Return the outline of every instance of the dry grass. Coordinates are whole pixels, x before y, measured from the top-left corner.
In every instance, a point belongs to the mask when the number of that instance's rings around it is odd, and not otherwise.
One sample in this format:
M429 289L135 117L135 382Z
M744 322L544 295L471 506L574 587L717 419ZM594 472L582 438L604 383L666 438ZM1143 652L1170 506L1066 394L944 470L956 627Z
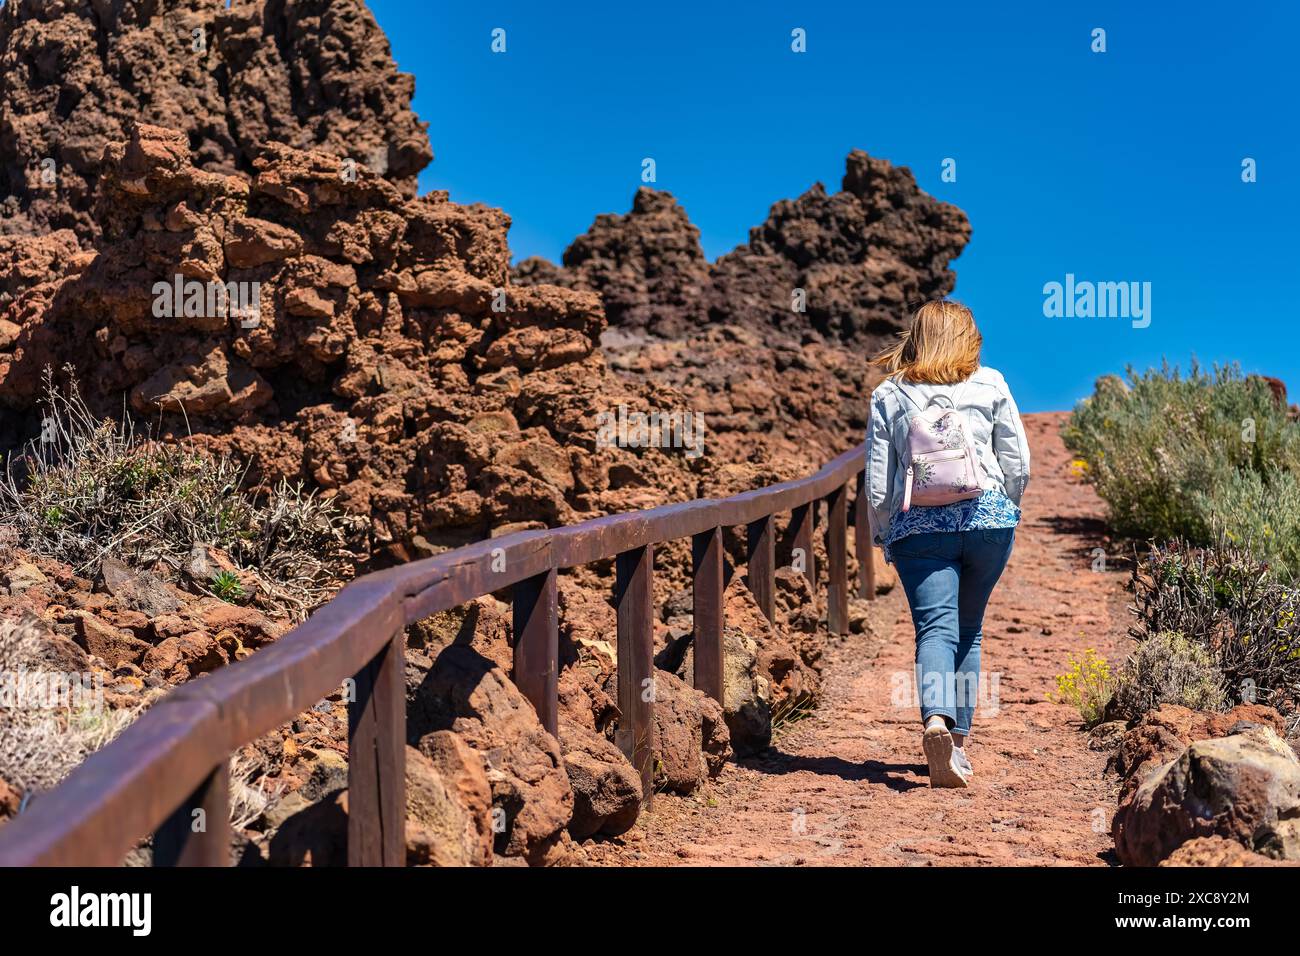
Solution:
M40 631L31 617L20 620L0 619L0 679L17 699L5 698L0 704L0 777L22 793L37 793L54 787L90 754L107 744L135 719L140 709L111 710L94 701L93 693L75 702L76 706L52 707L39 706L16 688L39 686L46 681L80 680L82 675L62 675L48 670L42 665Z
M107 745L143 712L144 706L114 709L81 701L81 706L47 708L31 706L31 699L12 701L0 696L0 779L25 795L35 795L53 788L94 752ZM31 687L32 679L80 680L80 675L61 675L43 668L41 630L32 616L20 620L0 619L0 680L11 691L19 680ZM230 815L232 827L242 830L262 816L279 799L284 784L270 784L261 762L240 752L230 760Z
M1110 709L1116 716L1133 720L1165 704L1174 704L1195 710L1218 711L1226 709L1225 681L1208 647L1174 632L1161 632L1139 643L1120 671Z
M229 767L230 785L230 810L231 826L236 830L242 830L256 821L280 799L284 786L282 782L271 785L264 774L263 763L240 752L231 759Z
M246 489L247 468L228 456L212 456L187 442L163 443L136 435L130 421L96 420L73 384L66 393L57 389L47 368L42 436L7 464L0 482L0 523L14 527L18 545L35 554L71 564L79 574L94 574L103 559L110 555L137 566L169 565L180 569L196 543L223 549L241 569L252 573L271 605L300 619L334 591L351 569L351 556L345 548L345 520L332 503L285 481L255 496Z

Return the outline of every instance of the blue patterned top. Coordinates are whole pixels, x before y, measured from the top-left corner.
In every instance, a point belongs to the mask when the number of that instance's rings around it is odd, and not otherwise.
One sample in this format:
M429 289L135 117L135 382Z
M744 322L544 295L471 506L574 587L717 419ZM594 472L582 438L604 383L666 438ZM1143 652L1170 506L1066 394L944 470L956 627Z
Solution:
M1021 509L999 491L987 490L979 497L940 506L915 506L905 512L899 512L894 515L885 538L884 553L886 560L892 563L891 545L902 538L919 533L942 532L1012 528L1018 525L1021 515Z

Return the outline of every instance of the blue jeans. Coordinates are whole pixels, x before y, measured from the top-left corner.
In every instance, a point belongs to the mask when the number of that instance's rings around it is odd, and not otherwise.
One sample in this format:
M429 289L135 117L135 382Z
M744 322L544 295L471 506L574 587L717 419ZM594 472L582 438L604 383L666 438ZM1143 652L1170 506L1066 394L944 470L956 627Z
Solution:
M982 626L986 604L1009 559L1014 539L1014 528L922 533L897 540L891 547L894 563L909 602L916 635L916 681L923 723L932 715L943 715L953 733L969 734L979 690Z

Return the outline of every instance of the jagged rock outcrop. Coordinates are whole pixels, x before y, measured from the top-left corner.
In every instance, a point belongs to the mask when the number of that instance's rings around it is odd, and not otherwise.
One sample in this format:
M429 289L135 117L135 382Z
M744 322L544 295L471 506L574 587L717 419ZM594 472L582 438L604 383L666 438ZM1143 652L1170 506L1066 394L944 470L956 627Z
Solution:
M610 324L601 345L613 368L630 380L664 383L684 393L709 426L710 452L727 461L764 460L786 479L799 474L798 462L829 458L862 439L875 374L865 362L873 348L900 329L918 304L953 291L955 276L948 266L969 240L970 226L961 210L922 193L910 171L855 149L847 158L842 191L830 194L818 183L800 197L775 203L765 223L751 230L750 241L709 265L685 210L668 193L641 187L627 215L602 214L564 253L562 267L534 257L521 262L512 273L520 284L549 283L600 294Z
M765 222L751 231L749 243L720 258L713 268L714 292L710 308L714 320L762 322L794 332L810 327L839 340L870 343L899 330L918 304L953 291L956 276L947 267L969 241L971 227L961 209L923 194L910 171L856 149L848 155L840 193L828 194L820 182L796 199L776 202ZM806 316L791 309L792 294L798 288L806 293Z
M39 234L67 227L88 241L100 232L92 211L105 145L127 139L137 121L164 126L183 132L197 169L210 173L251 175L262 146L271 141L356 161L387 177L407 199L415 195L417 174L433 158L425 126L410 109L415 79L396 70L387 39L362 0L255 0L227 5L203 0L20 0L0 8L0 234Z
M683 399L662 386L623 382L612 377L596 345L605 320L595 295L548 286L515 287L508 280L507 215L493 208L452 204L443 192L408 200L388 181L361 169L355 180L341 177L334 157L272 144L256 161L253 180L204 171L193 166L185 134L139 125L129 141L106 148L97 209L105 239L100 248L68 256L44 281L20 278L21 291L0 309L11 342L0 345L0 403L26 413L6 416L8 445L33 433L42 368L72 364L92 408L120 416L124 395L135 413L168 434L196 433L196 440L252 463L253 482L303 481L336 498L341 510L371 519L366 550L388 560L403 560L515 527L553 525L592 515L691 498L706 461L688 461L681 450L602 447L598 441L597 413L624 403L634 407L681 407ZM257 314L239 312L212 294L227 287L256 293ZM38 244L45 263L52 258L47 239Z
M642 186L628 215L603 214L564 252L562 269L534 257L521 263L514 273L520 282L548 282L600 293L611 327L674 337L711 325L743 325L769 334L773 328L796 336L813 329L835 340L870 343L899 330L916 305L952 291L956 278L948 266L970 239L970 226L960 209L922 193L909 170L855 149L848 156L840 193L829 194L819 182L797 199L777 201L765 222L751 230L749 241L709 266L699 243L699 232L671 195Z
M598 441L597 414L625 403L635 408L683 408L688 400L670 387L615 376L597 348L604 315L593 293L548 286L512 287L508 277L507 217L498 210L453 204L440 192L411 201L376 174L340 177L333 157L271 144L256 161L253 180L197 169L183 133L142 125L105 150L96 209L104 237L84 250L70 231L14 242L0 315L16 331L0 348L0 393L10 445L35 433L43 368L70 365L90 406L103 415L134 414L163 437L193 434L193 442L250 463L253 484L294 479L335 498L342 511L369 519L367 550L377 561L400 560L495 533L745 489L777 480L778 471L752 463L687 458L681 450L613 447ZM450 730L488 760L492 804L506 822L495 852L545 864L569 857L569 834L616 833L630 824L639 784L624 758L598 742L612 737L618 719L607 572L579 570L562 588L566 634L561 707L590 745L563 752L510 683L510 633L500 603L488 597L411 630L412 744L424 749L429 734ZM227 634L212 650L183 629L154 632L168 614L131 612L142 597L122 583L123 614L68 614L69 646L112 659L108 665L177 682L222 665L253 643ZM668 674L657 724L658 785L687 793L719 770L730 748L722 708ZM454 831L465 859L481 860L468 803L426 773L420 825L409 834L412 861L437 861L440 829ZM289 791L298 823L264 830L265 850L275 862L336 859L336 845L303 851L293 827L346 818L346 798ZM663 581L680 587L688 564L686 543L660 550ZM257 288L255 311L208 297L216 288ZM292 763L290 737L265 744L268 765ZM751 691L766 685L752 640L745 666ZM735 705L759 722L754 736L766 743L766 709L752 715L748 698ZM339 745L334 718L319 754ZM218 637L241 622L212 623Z
M709 266L699 241L699 231L690 221L685 211L669 193L642 186L634 196L632 209L627 215L599 214L588 232L576 238L564 253L562 270L535 256L520 263L513 274L523 284L560 284L600 293L611 328L642 329L668 336L677 336L700 327L708 318Z

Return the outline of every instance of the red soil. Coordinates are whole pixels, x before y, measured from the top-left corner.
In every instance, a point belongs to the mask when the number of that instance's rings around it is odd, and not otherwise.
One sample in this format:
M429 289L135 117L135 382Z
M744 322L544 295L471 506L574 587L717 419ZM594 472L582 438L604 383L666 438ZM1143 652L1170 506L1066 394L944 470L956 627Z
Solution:
M984 672L999 674L996 714L982 699L967 750L977 771L967 791L930 790L920 746L920 724L914 706L891 703L891 681L912 671L914 634L900 587L875 604L871 633L851 636L829 649L824 698L816 713L780 734L766 755L728 766L710 790L687 799L659 794L638 825L621 839L587 846L590 861L617 865L746 864L841 865L1095 865L1111 862L1110 816L1115 805L1114 789L1102 777L1104 754L1089 750L1075 709L1045 699L1070 658L1090 647L1113 662L1125 642L1125 573L1113 555L1104 572L1093 572L1093 549L1106 546L1100 502L1090 487L1069 475L1069 457L1058 435L1064 413L1025 416L1034 469L1013 556L985 617Z

